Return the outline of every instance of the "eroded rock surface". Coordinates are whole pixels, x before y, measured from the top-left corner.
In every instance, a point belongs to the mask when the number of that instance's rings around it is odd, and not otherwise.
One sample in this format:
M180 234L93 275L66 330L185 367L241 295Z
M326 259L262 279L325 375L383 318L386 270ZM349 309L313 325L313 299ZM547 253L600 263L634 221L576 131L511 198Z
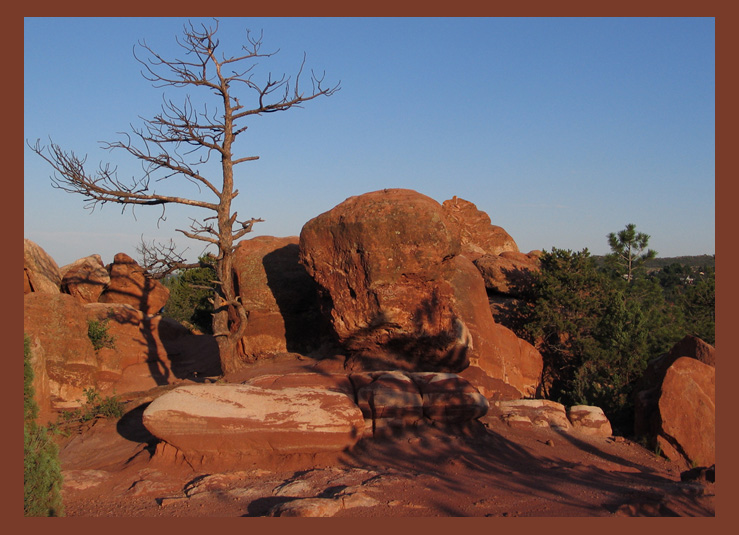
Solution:
M461 254L460 226L450 220L439 203L412 190L390 189L352 197L305 224L300 237L301 261L319 286L325 313L329 316L339 341L350 355L346 366L354 371L393 369L412 371L460 372L471 365L517 390L519 396L530 395L539 385L542 361L535 348L526 346L511 331L494 323L482 277L469 258Z
M28 239L24 239L24 294L34 292L55 294L60 292L61 280L61 274L58 265L50 255L38 245L34 242Z
M242 465L251 466L277 455L309 455L339 452L354 445L362 435L364 419L358 406L344 394L323 389L298 387L275 390L246 385L192 385L178 387L154 400L144 411L143 423L151 433L177 449L191 465L208 462L228 462L230 466Z
M670 351L651 362L636 388L635 400L635 435L646 437L652 449L658 449L671 460L683 462L686 466L697 463L703 467L715 463L715 349L698 338L689 335L676 344Z
M60 269L62 276L61 288L63 292L68 293L73 296L82 303L92 303L97 302L103 291L110 281L110 276L103 263L102 258L98 255L91 255L64 266Z
M474 203L455 197L441 203L445 214L452 223L458 226L460 233L461 248L460 252L473 261L484 255L499 255L505 252L519 252L518 247L513 238L500 226L492 225L489 215L483 211L477 209Z
M124 253L117 253L114 258L114 262L108 267L110 281L101 294L98 302L107 303L118 303L131 305L149 315L158 313L165 305L169 297L169 290L159 282L148 277L136 261Z
M297 352L308 353L318 348L331 335L330 326L320 313L316 284L299 262L298 237L279 238L268 236L261 236L248 240L241 241L235 249L234 266L244 305L250 314L247 329L241 343L244 355L249 359L258 359L285 352Z

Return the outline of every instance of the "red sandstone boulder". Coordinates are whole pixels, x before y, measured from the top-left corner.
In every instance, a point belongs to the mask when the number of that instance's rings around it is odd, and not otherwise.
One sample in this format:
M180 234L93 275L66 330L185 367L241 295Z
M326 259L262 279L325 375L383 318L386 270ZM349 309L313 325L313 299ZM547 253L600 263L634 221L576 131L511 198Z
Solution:
M176 383L182 380L218 375L221 371L217 344L212 336L193 333L173 319L160 316L150 316L126 304L113 304L95 303L83 306L88 318L106 322L107 330L114 340L114 347L103 347L97 353L99 369L98 384L102 393L114 392L122 393L148 390L157 386Z
M300 238L301 261L320 288L326 310L340 342L350 354L350 364L360 368L459 371L468 365L464 324L456 312L453 288L446 279L447 264L459 251L459 237L457 228L447 222L439 203L412 190L392 189L351 197L331 210L311 220L303 227Z
M355 400L355 393L353 385L348 375L337 373L312 373L290 373L282 375L276 375L272 374L264 375L260 375L243 382L246 384L262 388L279 390L287 388L306 387L319 389L323 388L328 390L345 394L351 399Z
M247 329L241 342L244 354L251 360L286 352L308 353L320 346L330 333L330 327L320 313L316 284L299 262L298 256L299 250L297 237L278 238L269 236L262 236L242 241L237 245L234 255L234 268L244 304L249 313Z
M697 462L706 466L712 464L715 453L715 349L698 338L689 335L679 342L667 353L651 361L635 390L635 435L646 437L651 447L660 449L665 456L672 460L680 461L687 465Z
M389 371L372 374L352 374L351 379L355 383L357 403L365 419L374 421L376 425L379 420L385 420L396 425L411 425L420 421L423 417L423 400L416 384L406 375L400 372Z
M460 244L457 226L449 222L439 204L427 197L411 190L384 190L350 198L304 225L300 240L301 261L320 286L325 307L340 341L349 353L348 368L356 370L387 369L458 372L470 365L478 367L489 376L515 388L519 397L533 394L538 387L543 364L539 353L507 329L494 323L482 276L469 259L459 254Z
M483 276L486 288L491 291L508 295L520 296L523 290L531 285L533 281L532 274L539 270L539 252L535 251L528 254L517 252L504 252L499 255L484 255L477 258L474 263Z
M489 417L496 417L512 427L519 428L529 428L533 426L548 427L563 431L572 431L572 425L567 417L565 407L561 404L553 401L537 399L519 399L521 400L497 401L490 405Z
M163 308L169 297L169 290L159 282L152 279L145 274L144 270L130 257L123 253L117 253L114 258L114 262L108 266L110 281L99 298L99 302L128 304L140 310L149 315L156 314Z
M143 423L151 433L177 449L192 466L226 462L232 466L252 466L276 456L295 455L309 456L324 453L337 453L353 446L361 436L364 424L361 411L346 395L328 390L300 387L275 390L246 385L199 385L181 386L155 399L144 411Z
M444 213L449 221L459 227L461 243L461 253L473 261L484 255L498 255L505 252L518 252L518 247L512 237L501 227L492 225L490 217L483 211L478 210L474 203L461 199L455 197L442 203Z
M48 293L56 294L60 292L61 280L61 274L58 266L52 257L47 254L43 249L31 240L24 239L24 295L31 292Z
M710 466L715 464L715 368L690 357L681 357L669 367L662 383L658 404L658 409L661 423L657 436L657 443L665 456L672 460L683 459L689 463L699 466Z
M608 437L612 436L612 429L609 421L601 408L593 406L577 405L567 409L567 416L572 424L574 430L586 435Z
M408 375L416 384L421 394L423 402L423 413L426 418L437 422L452 423L464 422L480 418L488 412L489 404L486 398L466 380L456 374L435 373L429 372L419 372Z
M82 303L92 303L97 302L105 287L110 281L110 276L105 267L99 255L91 255L64 266L60 270L62 275L61 288L63 292L68 293Z

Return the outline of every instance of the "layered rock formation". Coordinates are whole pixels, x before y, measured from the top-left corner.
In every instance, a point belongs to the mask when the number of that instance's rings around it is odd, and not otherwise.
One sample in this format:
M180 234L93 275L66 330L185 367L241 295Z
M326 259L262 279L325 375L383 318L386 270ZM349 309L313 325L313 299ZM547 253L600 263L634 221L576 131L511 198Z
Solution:
M58 265L51 256L47 254L44 250L31 240L24 239L24 295L32 292L43 293L60 293L61 275Z
M42 423L54 419L56 410L77 408L85 398L84 389L94 388L104 395L120 394L144 390L198 376L210 376L221 373L217 347L212 337L195 335L175 321L157 316L148 316L128 305L95 303L82 304L73 296L61 293L49 294L34 292L24 297L24 333L30 336L34 383ZM105 322L107 332L113 341L113 347L103 347L96 352L87 333L90 320Z
M98 302L127 304L150 315L160 312L169 297L169 290L160 283L147 276L142 268L130 257L124 253L119 253L114 256L114 261L108 268L110 279L99 298Z
M226 463L231 467L239 465L247 466L262 465L279 456L313 456L324 453L337 453L354 445L362 435L364 419L358 406L346 395L325 389L302 387L269 389L248 385L199 385L181 386L157 398L144 410L143 423L150 432L172 446L193 466L205 464Z
M513 387L520 397L535 392L541 370L541 357L530 347L522 351L516 335L506 333L493 320L481 275L468 258L462 254L461 223L450 220L441 205L429 197L410 190L390 189L353 197L306 223L300 235L300 259L319 286L325 311L329 316L339 341L349 354L349 366L358 369L389 369L458 372L471 365ZM522 365L521 357L532 361ZM516 361L507 360L515 354Z

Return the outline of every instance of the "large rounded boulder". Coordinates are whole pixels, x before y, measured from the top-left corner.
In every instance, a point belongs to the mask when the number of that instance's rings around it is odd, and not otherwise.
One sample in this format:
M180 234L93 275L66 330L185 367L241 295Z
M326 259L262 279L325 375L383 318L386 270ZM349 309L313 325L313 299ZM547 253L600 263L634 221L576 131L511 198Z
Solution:
M495 378L503 385L511 385L515 393L505 397L520 397L534 394L539 383L542 365L541 356L531 347L523 346L513 332L494 322L482 276L469 258L461 253L460 227L448 219L442 206L431 198L411 190L389 189L353 197L306 223L300 235L300 257L308 272L318 284L324 313L329 317L339 341L349 355L346 365L352 370L382 370L429 371L457 373L471 366L480 370L480 375Z
M447 279L448 262L459 253L460 246L458 228L448 222L438 202L412 190L390 189L353 197L306 223L300 235L301 262L320 287L324 306L340 342L353 358L377 369L403 368L407 369L458 371L468 366L466 328L457 310L453 288ZM371 360L363 359L370 354Z

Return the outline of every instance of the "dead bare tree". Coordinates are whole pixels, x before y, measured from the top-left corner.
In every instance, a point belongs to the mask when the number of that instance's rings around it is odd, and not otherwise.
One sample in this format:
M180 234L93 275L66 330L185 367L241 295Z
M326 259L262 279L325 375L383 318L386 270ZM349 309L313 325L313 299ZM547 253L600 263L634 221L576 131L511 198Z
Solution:
M219 53L218 26L217 19L212 26L187 24L177 42L184 51L186 59L167 60L158 54L143 41L139 43L146 57L133 56L145 67L141 74L155 86L205 90L218 102L215 108L196 109L188 94L181 105L165 98L161 113L144 121L144 126L123 134L121 140L101 143L106 150L121 149L141 162L143 173L127 182L120 180L115 167L104 163L91 175L85 169L86 157L81 158L52 142L46 147L37 142L30 147L53 167L52 185L64 191L82 195L89 210L113 202L134 209L138 206L161 206L163 219L165 207L171 203L208 210L215 215L199 220L193 218L189 229L175 229L185 236L217 247L213 331L218 343L223 373L228 374L244 366L244 356L239 354L240 341L246 329L248 314L241 301L233 271L234 243L251 231L258 218L239 220L231 204L239 193L234 184L234 168L241 163L257 160L259 156L238 156L231 152L235 139L247 129L246 121L251 117L288 110L322 96L330 96L340 89L340 84L324 86L324 77L311 72L308 92L300 84L304 76L305 56L295 76L273 79L270 73L265 81L257 82L253 73L257 59L272 57L275 53L262 53L262 35L255 37L247 30L245 43L238 55L228 57ZM169 179L174 177L192 182L211 195L212 199L190 198L156 193L151 182ZM213 177L201 174L200 169L213 155L221 159L220 171ZM247 108L236 95L241 92L253 97L254 107Z

